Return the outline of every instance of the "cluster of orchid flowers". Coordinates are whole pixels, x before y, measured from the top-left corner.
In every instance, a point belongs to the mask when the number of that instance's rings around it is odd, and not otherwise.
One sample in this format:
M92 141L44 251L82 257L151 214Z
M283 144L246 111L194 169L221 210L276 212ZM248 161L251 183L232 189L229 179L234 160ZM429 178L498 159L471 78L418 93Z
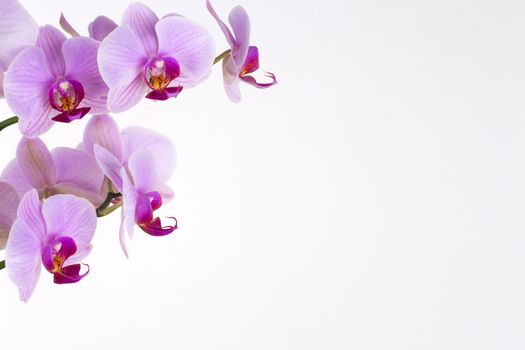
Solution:
M258 48L249 45L250 27L248 15L241 6L234 7L229 16L230 30L207 1L207 9L215 19L225 36L230 48L216 57L214 42L209 32L203 27L180 15L169 14L159 19L153 11L141 3L132 3L125 12L120 25L105 16L99 16L88 26L89 37L81 36L62 14L59 23L65 33L51 25L39 26L17 0L0 0L0 93L16 116L0 122L0 130L17 122L22 136L14 158L0 174L0 249L5 249L5 261L0 263L0 269L5 267L10 279L17 286L21 300L27 301L34 291L43 265L57 284L76 283L88 274L90 267L81 263L92 250L91 242L96 229L97 219L121 208L120 243L127 257L126 234L131 238L136 225L150 236L165 236L177 229L177 220L171 216L168 224L154 213L174 196L167 184L175 169L175 149L170 139L155 131L138 126L121 129L108 113L125 112L145 98L161 101L176 97L186 89L196 86L209 76L212 65L222 61L225 92L232 101L239 102L241 98L239 85L241 81L258 88L268 88L276 83L275 75L266 72L269 83L260 83L250 74L258 70ZM50 151L39 137L58 122L68 123L88 115L92 114L84 131L82 142L75 148L58 147Z

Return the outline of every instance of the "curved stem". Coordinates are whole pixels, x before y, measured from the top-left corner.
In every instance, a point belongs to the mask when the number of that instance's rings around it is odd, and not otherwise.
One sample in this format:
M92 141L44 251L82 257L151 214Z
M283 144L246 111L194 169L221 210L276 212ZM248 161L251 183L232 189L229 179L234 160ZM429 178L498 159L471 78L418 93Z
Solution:
M108 210L108 208L114 199L118 198L122 196L121 193L117 193L109 192L105 200L101 205L101 206L96 209L97 217L102 217L109 214L110 213L116 209L117 208L111 209L116 206L115 205Z
M0 131L1 131L7 127L9 126L17 123L19 119L17 116L15 116L4 120L0 122Z
M0 270L4 269L5 267L5 260L1 261L0 262Z
M225 51L215 58L214 62L213 63L214 65L219 62L227 55L231 53L231 49L229 49Z

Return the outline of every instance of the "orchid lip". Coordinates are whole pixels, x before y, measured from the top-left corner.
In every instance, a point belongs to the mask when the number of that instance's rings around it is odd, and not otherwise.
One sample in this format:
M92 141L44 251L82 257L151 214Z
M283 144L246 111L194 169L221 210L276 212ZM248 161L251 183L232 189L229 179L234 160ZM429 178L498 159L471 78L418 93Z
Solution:
M81 264L74 264L66 266L63 266L67 259L76 253L77 249L76 242L70 237L64 236L49 240L42 253L42 261L45 268L54 275L54 283L59 284L64 284L75 283L79 281L89 273L89 269L84 273L80 275Z
M163 236L171 233L177 229L177 220L173 217L169 217L175 221L174 225L170 225L162 226L161 219L158 217L154 217L153 212L162 206L162 197L158 192L155 191L140 195L137 201L136 212L136 220L139 227L145 232L153 236Z
M273 73L265 72L265 76L273 80L267 83L260 83L254 77L247 75L254 72L259 69L259 54L257 46L250 46L244 63L241 70L239 74L239 78L244 82L257 88L262 89L270 87L278 83L275 76Z
M80 119L90 111L90 107L77 108L84 97L84 90L82 84L75 80L69 79L60 79L51 86L48 94L51 107L61 113L51 119L56 121L68 123L74 120Z
M159 56L150 59L144 69L144 80L147 85L152 91L146 95L146 98L157 100L166 100L171 97L176 97L182 90L182 86L169 86L176 78L180 76L180 66L176 59L168 56Z

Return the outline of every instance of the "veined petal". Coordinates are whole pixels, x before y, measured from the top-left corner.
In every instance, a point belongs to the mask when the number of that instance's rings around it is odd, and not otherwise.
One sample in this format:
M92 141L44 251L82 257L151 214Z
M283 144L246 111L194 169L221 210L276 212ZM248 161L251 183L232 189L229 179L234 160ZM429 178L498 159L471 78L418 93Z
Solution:
M119 161L123 161L123 147L119 128L114 119L107 115L99 115L91 117L84 131L83 142L83 146L87 153L93 154L93 148L96 143L103 147L115 156Z
M54 114L53 110L49 104L45 104L43 108L39 113L34 119L28 120L20 118L18 125L20 131L24 136L32 138L37 137L43 134L51 128L54 124L54 122L51 118Z
M45 54L48 67L54 77L60 77L64 75L65 71L65 65L64 58L62 54L62 45L66 40L65 35L56 28L50 25L47 25L40 28L37 40L37 46L42 49Z
M137 203L138 196L135 188L125 169L122 167L120 174L123 181L122 196L123 194L123 212L125 223L129 237L131 238L133 234L135 223L136 225L136 219L135 215Z
M139 103L146 94L147 90L147 86L144 82L142 74L139 74L129 85L120 85L110 88L108 96L108 109L112 112L116 113L125 111L131 108Z
M120 193L123 186L121 174L122 164L115 156L103 147L95 143L94 148L93 148L96 160L100 168L105 175L111 180L113 184Z
M5 182L15 189L17 193L19 198L22 198L32 187L27 181L23 175L22 175L18 166L17 160L16 158L11 161L8 164L4 169L0 177L1 181Z
M18 55L12 63L5 75L4 84L4 90L6 101L15 114L24 120L40 120L40 117L50 111L51 108L48 101L48 91L54 79L47 69L46 59L44 53L40 48L34 47L26 49Z
M226 25L220 18L212 6L210 1L208 0L206 1L207 7L207 9L217 22L220 28L224 34L229 45L232 50L236 48L237 45L234 36Z
M134 2L128 6L128 7L122 18L122 25L131 27L139 39L145 53L149 56L156 54L158 48L157 39L155 31L155 25L159 20L155 13L145 5L138 2Z
M131 155L128 162L129 171L133 179L134 187L138 193L146 193L154 190L154 187L157 181L156 166L152 153L146 150L138 150Z
M18 287L20 298L25 302L29 299L37 283L40 273L40 257L46 235L46 227L41 212L41 206L38 194L34 189L26 194L22 200L18 209L17 219L12 226L6 248L6 267L7 273L12 282Z
M68 194L88 200L96 209L105 201L107 192L103 195L100 190L98 191L92 191L87 189L83 187L80 187L74 183L60 182L55 185L49 190L49 194L52 196L59 194Z
M62 12L59 21L59 23L62 29L73 37L81 36L80 35L69 22L66 18Z
M162 19L157 23L156 28L159 44L159 54L169 56L176 59L180 66L181 75L173 81L187 87L195 86L203 77L207 75L211 67L215 57L215 47L213 39L210 33L203 27L183 17L172 16Z
M0 182L0 224L4 224L10 226L14 221L16 217L17 210L20 200L17 192L12 186L5 182Z
M14 0L0 0L0 60L7 66L21 50L27 47L35 45L38 32L38 25L28 12L24 9L18 1Z
M1 60L0 61L0 98L3 98L4 96L4 90L3 83L5 74L5 70L6 70L5 66Z
M139 75L143 75L144 66L148 58L139 42L137 36L129 26L122 26L115 29L101 42L98 54L98 64L102 78L110 88L121 85L128 85Z
M132 154L140 150L146 150L151 154L154 161L154 166L156 170L158 179L161 182L167 182L171 176L172 176L176 166L176 154L175 147L169 138L155 131L142 127L135 126L126 128L122 132L122 140L124 148L124 162L128 161Z
M40 191L41 190L56 183L56 170L54 161L47 147L40 139L36 138L30 139L23 136L18 145L16 155L17 163L21 173L32 187Z
M60 194L47 198L42 205L42 215L45 221L48 232L53 233L54 237L62 237L67 236L72 238L75 242L78 248L84 248L89 246L95 232L96 226L96 212L94 206L84 198L79 198L72 195Z
M236 6L229 14L229 21L233 31L236 41L237 46L232 55L234 59L235 63L237 67L242 67L245 61L249 46L250 34L250 23L248 15L244 9L240 6Z
M97 60L97 55L99 46L99 42L91 38L79 37L67 39L62 48L66 67L66 77L77 81L81 83L83 87L85 95L83 102L87 106L92 108L91 113L102 113L107 111L107 101L108 89L99 72Z
M223 76L223 81L224 87L228 97L232 102L239 103L241 100L241 95L239 85L239 72L237 67L231 55L227 55L223 60L222 64Z
M94 156L85 152L74 149L61 147L55 149L51 152L56 168L56 183L71 183L82 189L89 191L98 193L102 185L105 176L99 168Z
M98 41L101 41L118 26L114 21L109 18L105 16L98 16L94 21L90 23L88 29L90 37Z

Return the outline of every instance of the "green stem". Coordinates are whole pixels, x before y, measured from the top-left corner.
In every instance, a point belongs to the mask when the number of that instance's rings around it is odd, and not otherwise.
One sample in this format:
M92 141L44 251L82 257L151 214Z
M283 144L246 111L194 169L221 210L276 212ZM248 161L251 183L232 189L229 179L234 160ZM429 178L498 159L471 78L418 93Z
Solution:
M213 63L214 65L219 62L227 55L231 53L231 49L229 49L225 51L215 58L214 62Z
M101 210L97 210L97 217L102 217L106 216L110 214L114 211L122 206L122 203L119 203Z
M0 270L5 268L5 260L1 261L0 262Z
M109 214L110 213L116 209L115 205L108 210L108 208L114 199L123 196L119 193L117 193L109 192L105 200L101 205L101 206L96 209L97 217L102 217Z
M19 119L17 118L19 117L15 116L4 120L0 122L0 131L1 131L5 128L9 126L17 123Z

